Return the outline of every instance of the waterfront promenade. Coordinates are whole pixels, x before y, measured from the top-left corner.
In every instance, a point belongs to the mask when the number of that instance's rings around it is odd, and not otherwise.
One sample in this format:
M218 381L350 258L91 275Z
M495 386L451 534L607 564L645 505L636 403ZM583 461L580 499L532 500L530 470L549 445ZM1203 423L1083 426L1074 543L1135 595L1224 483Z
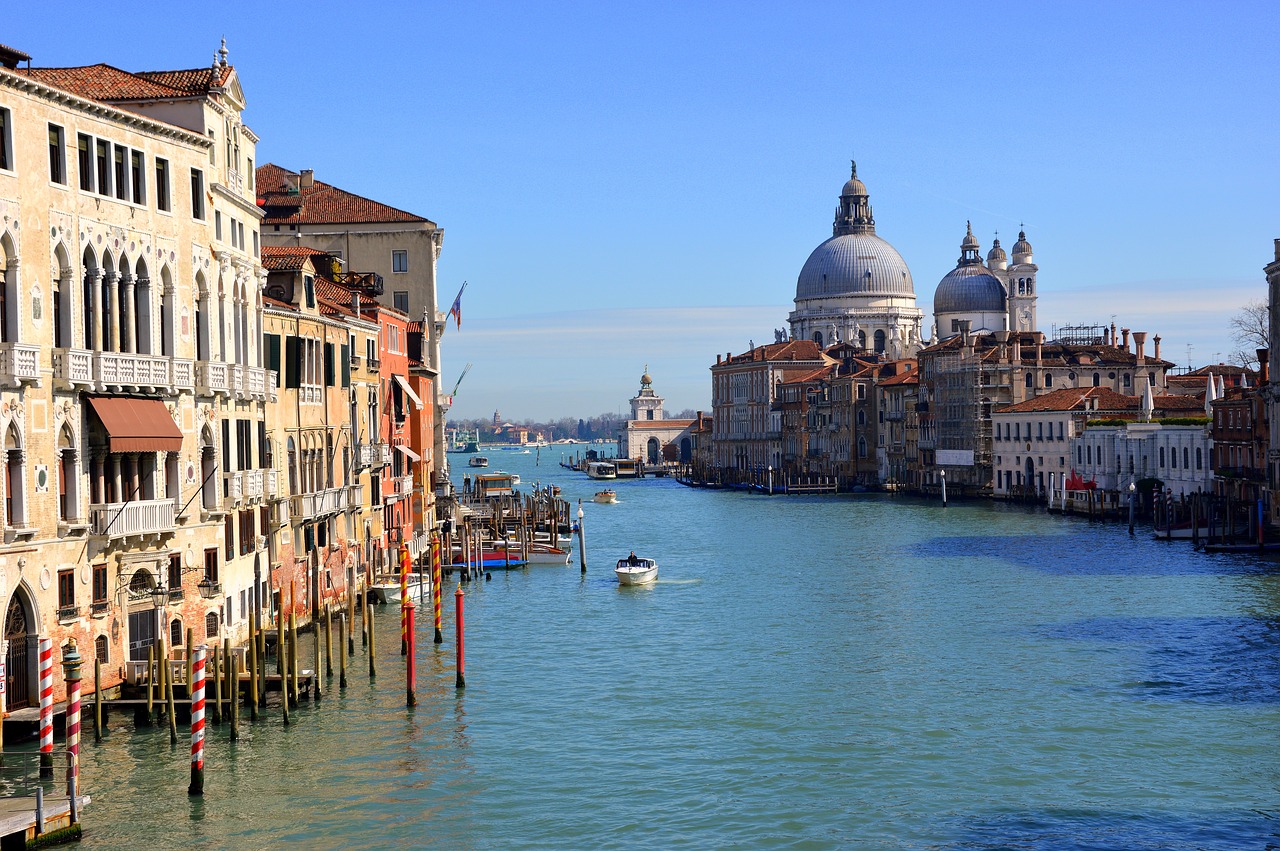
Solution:
M273 715L229 745L224 729L211 732L205 799L186 798L186 747L170 748L164 732L115 729L103 744L85 744L86 848L198 843L206 846L628 848L788 847L831 848L1220 849L1263 846L1272 838L1280 691L1280 642L1274 632L1280 589L1274 564L1251 557L1207 555L1110 525L987 503L937 503L883 496L779 498L684 488L671 479L617 482L618 505L586 503L588 576L573 565L502 573L467 587L468 688L454 690L450 620L442 647L420 641L418 708L405 710L393 608L379 615L381 665L376 686L357 676L345 692L299 707L288 730ZM598 483L527 456L494 452L491 466L562 486L566 498L588 500ZM660 560L660 581L652 588L620 590L609 563L632 549Z

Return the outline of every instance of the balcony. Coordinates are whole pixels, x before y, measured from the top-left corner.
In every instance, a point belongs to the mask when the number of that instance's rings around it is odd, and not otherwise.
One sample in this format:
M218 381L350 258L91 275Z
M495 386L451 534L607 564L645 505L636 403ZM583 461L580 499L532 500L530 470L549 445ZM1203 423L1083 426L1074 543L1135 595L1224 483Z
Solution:
M335 514L348 509L348 488L344 487L326 489L312 493L297 495L293 497L292 513L296 516L312 519Z
M237 400L244 400L246 397L246 385L245 368L242 364L236 363L228 363L228 381L229 387L232 393Z
M364 507L363 490L363 486L358 484L351 484L347 486L348 496L348 506L353 509L359 509Z
M278 374L272 370L265 370L265 376L266 396L268 401L274 402L277 401Z
M223 474L224 485L223 489L227 507L229 508L240 504L243 498L243 473L239 471L234 472L228 472Z
M175 503L173 499L158 499L133 501L126 503L119 503L90 505L90 517L94 534L113 540L137 536L172 534L175 530Z
M20 343L0 343L0 385L10 387L19 387L23 382L39 384L39 346Z
M904 411L886 411L884 414L886 421L894 422L903 420L904 416Z
M300 404L311 405L320 405L323 400L323 388L319 385L307 385L303 384L298 389L298 399Z
M379 444L379 452L380 456L379 465L383 466L391 464L392 458L392 447L387 444Z
M239 398L263 401L267 398L267 377L268 371L262 368L254 367L244 367L241 376L241 381L238 392Z
M93 353L87 350L71 348L55 348L53 352L53 370L55 379L62 381L66 386L73 388L80 386L91 389L94 383Z
M265 471L260 469L242 471L243 483L243 496L245 500L252 502L259 502L263 499L265 490Z
M274 499L279 496L278 483L278 474L276 470L272 469L263 470L264 474L264 493L263 495L265 499Z
M214 361L195 361L196 392L201 396L229 395L230 387L228 364Z
M374 464L375 451L375 447L366 443L357 444L355 462L356 467L362 469L370 467Z
M396 487L397 491L401 497L407 497L412 495L414 490L414 477L411 475L405 475L398 478Z
M94 379L99 389L140 389L156 391L168 391L172 381L170 358L153 355L100 351L93 353Z

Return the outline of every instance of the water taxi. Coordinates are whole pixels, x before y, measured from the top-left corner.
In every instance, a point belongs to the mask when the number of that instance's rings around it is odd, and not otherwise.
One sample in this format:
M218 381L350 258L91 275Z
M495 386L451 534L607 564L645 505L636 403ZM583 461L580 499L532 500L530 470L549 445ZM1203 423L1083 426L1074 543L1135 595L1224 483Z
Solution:
M641 558L632 553L629 557L619 560L614 570L620 584L625 586L642 585L651 583L655 581L658 573L658 565L653 559Z
M604 504L611 504L617 502L617 496L616 491L609 489L611 490L603 490L595 493L593 500L594 502Z
M488 467L489 462L486 456L474 455L468 461L469 466L474 467Z
M612 463L603 461L593 461L588 464L585 472L591 479L617 479L617 474L616 467Z
M399 579L397 575L386 575L375 579L368 589L368 597L371 602L382 604L399 603L401 599L401 588ZM411 571L407 576L406 588L410 599L415 599L430 593L430 575Z

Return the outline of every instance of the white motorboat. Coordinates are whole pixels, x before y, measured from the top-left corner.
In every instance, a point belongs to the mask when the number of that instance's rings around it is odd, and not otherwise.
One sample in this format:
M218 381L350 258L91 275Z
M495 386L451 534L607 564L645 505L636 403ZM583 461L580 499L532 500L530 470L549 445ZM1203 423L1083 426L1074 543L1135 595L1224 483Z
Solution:
M550 544L533 542L528 544L527 561L529 565L565 565L569 563L571 558L571 553L569 549L555 546Z
M621 585L642 585L649 584L655 581L658 573L658 564L652 559L636 557L633 552L628 558L620 559L615 568L615 573Z
M594 461L588 463L585 471L590 478L597 479L613 479L617 478L616 468L612 463L600 461Z
M486 456L475 455L470 458L468 462L470 467L488 467L489 462Z
M368 594L371 601L381 604L399 604L401 596L401 587L398 578L380 578L368 587ZM412 572L407 575L407 587L410 600L416 600L424 594L430 594L430 575Z
M606 504L616 503L618 501L616 492L612 490L605 490L594 493L593 501L597 503Z

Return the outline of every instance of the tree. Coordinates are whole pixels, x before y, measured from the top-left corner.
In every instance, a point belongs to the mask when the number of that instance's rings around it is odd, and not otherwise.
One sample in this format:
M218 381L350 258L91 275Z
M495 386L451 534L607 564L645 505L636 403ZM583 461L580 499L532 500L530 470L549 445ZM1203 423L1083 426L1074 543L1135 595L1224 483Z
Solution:
M1262 300L1254 300L1247 303L1229 319L1233 342L1237 347L1231 356L1232 362L1253 370L1260 369L1257 357L1256 349L1269 349L1270 326L1268 305Z

